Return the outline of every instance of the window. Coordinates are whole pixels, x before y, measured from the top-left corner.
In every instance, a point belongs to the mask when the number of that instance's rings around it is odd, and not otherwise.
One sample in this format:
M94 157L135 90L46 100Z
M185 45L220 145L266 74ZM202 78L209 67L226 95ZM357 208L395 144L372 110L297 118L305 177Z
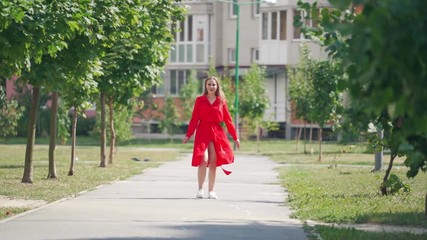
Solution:
M171 44L170 57L170 62L174 63L177 61L176 57L177 59L177 55L176 44Z
M228 57L229 63L235 63L236 61L236 50L233 48L229 48L228 51Z
M229 6L230 4L230 15L232 18L236 18L238 14L238 10L239 12L238 8L239 8L238 4L238 0L233 0L232 3L233 1L232 5L230 2Z
M251 58L252 62L256 63L257 62L259 61L259 49L257 48L251 48Z
M267 40L268 38L268 13L262 13L262 38L263 40Z
M201 63L205 64L208 62L206 49L208 51L209 38L207 28L208 30L209 20L207 15L187 15L185 19L182 21L171 24L171 32L175 40L175 43L172 43L169 58L170 56L170 62L178 64L183 63Z
M190 76L190 70L170 70L169 88L171 96L172 95L179 95L182 87L187 81L187 80Z
M193 62L193 44L187 44L186 48L187 50L187 55L186 53L187 57L186 62Z
M199 21L197 24L197 41L199 42L203 42L205 37L204 34L205 36L203 21Z
M185 62L185 45L183 44L179 44L178 47L178 53L179 51L178 60L180 62Z
M187 22L188 26L187 31L187 41L192 41L193 34L192 29L193 31L193 17L192 15L188 15Z
M154 95L164 95L164 85L162 82L161 84L155 85L151 88L151 93Z
M196 53L197 51L196 58L196 62L199 63L203 63L205 60L205 45L201 44L197 44L196 47Z
M262 27L261 25L262 37L261 35L262 40L286 40L287 36L287 13L286 9L281 11L267 12L263 12L262 15Z
M280 40L286 40L287 23L287 15L286 11L280 11Z
M271 39L273 40L277 39L277 12L272 12L271 15Z
M180 42L185 41L185 26L184 28L185 24L184 21L182 21L178 24L180 24L179 27L180 25L179 40Z
M253 16L257 17L258 16L260 15L260 1L258 0L253 0L252 3L252 10Z

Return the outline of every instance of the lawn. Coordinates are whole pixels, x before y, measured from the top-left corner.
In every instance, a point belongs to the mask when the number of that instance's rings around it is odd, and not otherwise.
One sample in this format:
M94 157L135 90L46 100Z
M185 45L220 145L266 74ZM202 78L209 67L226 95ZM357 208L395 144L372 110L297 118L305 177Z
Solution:
M399 168L392 171L409 185L411 190L408 192L402 192L392 195L382 196L379 190L379 188L384 172L375 173L371 173L369 168L363 167L342 167L330 168L326 166L315 166L298 166L284 167L280 169L280 177L283 181L283 185L289 192L288 204L294 209L294 217L303 220L308 219L332 223L371 223L388 224L402 226L406 226L427 227L427 222L424 213L424 204L425 200L427 176L423 174L413 179L407 179L405 175L406 169Z
M407 167L403 163L405 158L396 158L392 172L410 187L410 191L382 197L379 190L385 171L372 173L371 171L374 167L374 155L366 144L362 143L349 144L345 145L328 142L324 143L322 161L319 161L317 143L302 143L298 144L294 141L265 140L258 146L256 142L243 142L240 152L247 154L258 154L267 156L282 165L278 170L283 186L289 193L287 201L294 213L292 217L302 220L311 220L329 223L348 223L352 224L365 223L427 228L427 219L424 214L425 198L427 187L427 174L422 172L415 178L409 180L406 176ZM378 233L324 226L306 227L307 232L311 233L310 239L318 239L317 235L324 239L343 239L350 240L361 239L414 240L427 239L427 234L389 233L380 232ZM384 169L388 166L389 156L386 151L383 157L383 163Z
M421 172L415 179L408 179L405 175L407 169L403 164L404 158L398 158L392 172L397 175L410 187L410 191L387 196L382 196L379 192L379 187L385 171L370 173L374 166L374 156L363 143L342 145L328 142L323 145L323 161L318 160L317 144L301 143L297 145L295 141L273 140L264 140L259 143L245 140L236 154L264 155L279 163L278 171L280 180L289 193L287 203L293 210L293 217L303 220L311 220L330 223L369 223L419 227L427 228L427 220L424 214L424 204L427 187L427 174ZM20 182L22 177L26 142L22 139L14 139L0 145L0 194L14 198L44 200L49 202L71 196L109 182L124 179L141 172L148 167L156 167L164 162L177 159L181 153L192 152L192 143L184 145L178 140L152 140L136 139L120 144L113 165L105 168L99 168L99 148L95 139L87 138L80 138L78 143L75 176L67 176L70 154L70 146L58 146L56 152L58 180L47 180L47 139L38 139L34 154L34 184L24 184ZM311 233L311 240L316 233L324 239L427 239L427 235L387 233L376 233L322 226L306 227L306 231ZM27 209L15 208L0 209L0 218L6 217L5 213L16 214ZM384 168L388 163L388 155L384 154ZM135 161L131 158L148 159L151 161Z

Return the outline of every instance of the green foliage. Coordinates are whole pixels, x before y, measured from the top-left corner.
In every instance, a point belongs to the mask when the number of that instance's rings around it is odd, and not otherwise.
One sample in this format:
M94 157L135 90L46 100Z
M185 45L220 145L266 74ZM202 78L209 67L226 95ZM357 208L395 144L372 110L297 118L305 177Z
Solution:
M173 40L169 24L172 18L180 19L184 11L183 7L176 4L171 0L163 0L159 1L145 1L115 2L114 6L116 11L112 19L107 20L108 25L105 29L105 33L108 37L106 45L101 45L101 50L104 54L103 60L105 63L103 66L104 74L96 79L99 87L100 91L105 93L108 97L113 96L115 101L122 105L129 105L129 103L145 91L161 81L160 75L162 72L167 60L170 48L170 44ZM99 2L99 7L104 7L109 8L108 4Z
M427 154L425 150L427 131L427 110L424 106L427 99L426 85L427 69L427 40L427 32L425 28L427 21L425 2L421 0L408 1L390 0L354 1L333 1L339 9L329 10L322 10L320 16L312 15L319 23L319 27L314 31L304 27L307 36L314 36L327 48L331 55L343 62L343 70L347 76L347 81L342 81L341 87L348 90L351 97L358 104L353 104L362 114L366 122L370 121L380 123L383 127L390 125L390 134L386 136L383 146L390 148L393 153L407 156L409 160L405 162L409 168L408 176L415 177L419 171L427 171ZM316 11L316 5L298 3L309 13ZM363 6L363 10L355 14L354 4Z
M58 120L57 131L58 139L62 145L63 144L69 139L71 131L71 120L68 115L68 109L65 109L62 104L61 103L58 109Z
M307 121L312 122L311 109L313 109L312 102L313 86L312 82L312 78L310 70L313 61L310 57L310 54L307 46L303 45L300 49L300 60L298 64L295 68L288 71L290 82L289 92L291 100L295 105L295 109L296 117Z
M276 125L264 120L263 118L266 110L269 106L269 101L268 94L266 90L264 82L265 80L265 69L255 64L251 66L251 68L243 78L242 82L242 86L239 90L239 115L243 118L244 122L250 129L254 129L254 133L259 140L260 128L266 128L275 129Z
M192 112L195 99L200 93L201 85L201 81L198 80L196 76L196 72L197 71L193 70L190 73L190 77L188 78L186 83L181 87L180 96L180 97L183 102L184 116L183 116L185 120L189 120L191 117Z
M331 60L320 61L311 59L307 45L302 45L300 52L300 62L296 67L288 72L290 80L290 95L291 99L295 105L296 116L309 122L314 122L323 127L328 123L336 124L339 118L339 114L342 110L342 102L341 93L338 88L338 84L341 80L339 68L340 66L338 62Z
M334 123L338 122L342 106L342 101L341 94L337 87L338 83L341 79L338 69L340 67L338 63L330 60L324 61L318 61L314 62L310 70L313 81L313 114L312 116L314 121L318 123L322 128L328 123Z
M121 106L117 106L114 110L113 121L116 134L116 141L120 142L122 141L126 141L132 138L133 134L131 128L134 114L133 110ZM98 137L100 136L100 122L101 116L100 109L97 109L97 114L95 120L95 125L93 129L90 134L91 136ZM110 121L106 121L106 128L110 130ZM107 139L110 140L111 136L109 131L107 131ZM106 116L109 116L109 108L106 108ZM90 126L91 122L88 118L88 123Z
M79 115L77 118L76 135L79 136L89 136L90 134L93 130L96 123L96 118L89 118L85 116Z
M171 142L173 141L173 137L175 132L175 128L181 124L179 120L179 115L176 108L172 97L168 96L170 97L166 97L165 105L164 106L161 110L162 113L164 117L160 122L160 129L162 129L162 131L166 130L166 133L170 136Z
M255 121L259 122L262 121L265 111L268 107L269 103L267 92L264 85L265 77L265 71L263 68L253 64L248 72L244 77L242 83L242 89L239 95L240 98L239 103L240 116L243 118L247 118L247 120L251 122Z
M22 115L24 109L17 104L19 103L15 100L7 100L4 89L1 85L0 87L0 139L5 137L14 136L17 134L18 122Z
M396 149L399 154L404 154L408 156L409 176L415 177L419 170L427 171L427 155L425 149L425 145L427 133L427 111L424 105L427 100L427 94L423 89L427 86L424 80L427 76L427 56L423 53L427 50L426 31L422 30L427 22L425 2L418 0L406 2L394 0L386 1L373 1L365 3L363 12L355 18L351 33L353 37L349 41L348 57L345 62L349 76L348 87L353 97L364 100L367 106L364 110L367 114L375 116L380 115L382 122L391 123L392 129L388 141L392 149ZM414 34L418 34L417 38L409 37Z
M383 183L386 188L388 193L393 194L394 194L398 193L402 191L405 192L409 192L410 190L410 186L402 181L396 174L390 174L389 178Z

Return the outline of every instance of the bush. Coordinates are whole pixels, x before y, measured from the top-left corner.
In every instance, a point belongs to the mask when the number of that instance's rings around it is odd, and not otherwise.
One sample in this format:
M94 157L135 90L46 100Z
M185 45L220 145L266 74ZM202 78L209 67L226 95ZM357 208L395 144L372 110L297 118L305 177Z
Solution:
M18 125L18 121L21 117L24 109L18 105L18 102L13 100L9 101L6 99L5 92L2 86L0 86L0 139L4 137L12 136L16 136L17 132Z

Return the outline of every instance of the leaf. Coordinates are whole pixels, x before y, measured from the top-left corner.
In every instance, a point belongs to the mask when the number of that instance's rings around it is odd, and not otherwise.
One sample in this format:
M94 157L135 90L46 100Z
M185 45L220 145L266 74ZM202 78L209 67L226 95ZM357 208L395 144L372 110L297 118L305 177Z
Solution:
M67 25L69 26L72 31L76 31L76 30L78 31L80 29L79 24L75 21L67 21Z

